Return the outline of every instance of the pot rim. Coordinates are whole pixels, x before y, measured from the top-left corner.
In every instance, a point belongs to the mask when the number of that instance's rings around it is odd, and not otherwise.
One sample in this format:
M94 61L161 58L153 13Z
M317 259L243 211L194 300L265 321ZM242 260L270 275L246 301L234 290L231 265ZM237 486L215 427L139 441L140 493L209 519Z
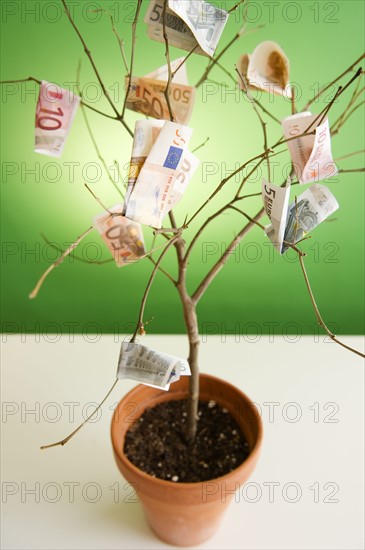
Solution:
M244 461L233 470L222 476L208 480L196 482L175 482L161 479L153 476L145 472L133 464L125 455L123 448L120 453L115 442L117 438L116 430L119 422L116 418L119 409L124 401L129 398L141 388L146 386L143 384L139 384L128 392L119 402L113 414L111 424L111 438L114 452L120 461L124 463L133 473L148 482L157 483L164 487L169 488L174 487L178 490L183 490L196 488L204 484L209 483L225 481L230 477L234 477L238 469L249 466L251 462L255 462L261 446L263 437L263 423L258 411L247 395L234 385L218 377L204 373L200 373L200 377L207 378L230 387L242 397L244 401L250 405L251 409L254 413L257 421L257 428L258 432L256 442L249 455Z

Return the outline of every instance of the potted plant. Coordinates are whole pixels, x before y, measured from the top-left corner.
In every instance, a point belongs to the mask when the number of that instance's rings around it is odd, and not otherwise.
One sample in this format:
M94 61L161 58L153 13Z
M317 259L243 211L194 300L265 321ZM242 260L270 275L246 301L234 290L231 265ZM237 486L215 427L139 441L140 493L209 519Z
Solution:
M304 263L306 254L301 245L311 231L338 208L337 200L322 182L329 182L338 170L331 154L331 139L349 119L358 105L362 55L329 84L315 94L316 101L335 86L333 95L320 111L313 115L308 110L314 100L299 108L294 85L290 85L289 62L279 44L262 40L251 54L247 52L238 59L234 76L235 88L247 101L246 109L253 109L261 128L264 146L262 151L243 161L210 192L194 213L178 224L172 209L181 199L199 161L188 148L191 131L187 124L193 109L196 91L206 82L213 68L218 68L233 76L221 63L221 57L246 33L243 25L218 55L214 52L227 19L244 3L233 3L228 10L216 8L206 2L150 1L146 17L150 39L161 41L167 65L142 78L134 74L136 40L143 0L136 0L133 20L130 62L126 61L123 41L118 34L112 13L102 13L110 18L127 70L123 109L117 108L102 78L93 56L65 0L61 0L65 12L81 43L113 115L99 111L78 95L29 77L41 86L36 118L36 151L60 157L77 108L80 104L95 148L110 176L110 170L100 153L86 114L88 108L115 120L134 138L132 156L124 203L107 209L101 198L87 188L105 210L59 257L43 274L29 297L36 297L48 275L95 229L99 231L119 266L149 260L153 266L142 300L133 336L122 344L117 377L131 377L143 383L124 397L115 411L112 422L112 440L117 465L141 497L151 528L164 540L173 545L196 545L209 538L218 526L221 514L233 491L248 478L258 458L262 437L262 427L259 415L249 398L231 384L206 375L199 375L198 352L200 341L197 308L199 302L227 261L252 228L258 226L265 231L273 247L281 256L291 249L296 255L317 321L332 340L353 353L364 355L337 338L325 323L318 308ZM188 361L150 350L136 340L147 332L145 308L150 290L159 272L174 284L180 300L189 344ZM200 238L211 223L228 211L240 215L245 222L193 292L187 281L193 252ZM189 86L183 73L191 55L208 54L208 64L196 87ZM287 99L290 109L280 121L255 94L256 90ZM282 152L290 154L290 168L280 182L273 178L273 157ZM246 185L263 165L267 171L261 189L246 193ZM262 195L262 205L256 215L249 214L241 208L247 198ZM168 252L174 249L178 275L174 278L162 265ZM150 250L145 250L141 225L152 228L154 238ZM269 143L267 124L281 122L279 139ZM228 188L233 194L211 213L207 207ZM127 109L142 113L134 132L126 120ZM312 185L289 204L291 188L299 183ZM343 102L343 110L331 128L327 120L337 102ZM175 62L171 60L171 44L186 49L186 55ZM128 423L127 403L138 405L133 424ZM63 440L45 447L65 445L81 426ZM260 221L266 214L270 223L266 228ZM201 222L196 231L190 231L200 216ZM235 185L234 179L238 174L241 180ZM187 468L183 462L191 459Z

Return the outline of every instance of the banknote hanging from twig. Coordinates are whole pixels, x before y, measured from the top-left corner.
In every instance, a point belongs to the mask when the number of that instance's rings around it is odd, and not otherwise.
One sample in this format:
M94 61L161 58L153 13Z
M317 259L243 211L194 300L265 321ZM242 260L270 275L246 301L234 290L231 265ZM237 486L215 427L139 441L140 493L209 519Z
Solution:
M169 390L170 384L179 380L181 376L189 376L191 373L188 361L183 359L153 350L145 346L136 343L128 342L123 342L121 346L117 372L117 378L122 379L131 379L150 386L159 388L166 391Z
M125 204L123 210L128 218L158 229L162 228L162 221L167 214L181 199L199 164L199 160L189 151L188 146L193 130L187 126L169 121L164 122L162 129L155 121L143 121L143 124L137 122L138 130L135 135L132 154L130 175Z
M338 171L337 167L333 161L331 149L331 139L328 119L326 117L321 123L319 115L313 115L309 112L303 112L290 116L282 120L282 125L285 138L289 140L287 144L291 157L294 169L300 184L304 184L319 181L334 176ZM289 139L307 132L308 128L316 133L309 135L303 136L296 139Z
M162 120L140 120L135 123L134 137L133 142L131 158L129 169L128 184L125 196L125 201L123 207L123 214L125 215L131 193L141 170L158 136L160 131L166 122Z
M213 56L229 16L228 12L202 0L168 0L168 6L166 10L166 33L170 45L202 55ZM148 26L147 33L150 38L160 42L164 42L163 30L164 0L151 0L144 20Z
M271 222L271 224L265 228L266 233L272 242L275 248L282 254L286 252L291 245L294 245L302 239L329 216L339 208L338 202L332 193L326 186L319 184L313 184L294 201L288 206L290 186L280 187L263 180L262 185L262 194L265 210Z
M57 85L42 80L36 109L35 126L35 152L54 157L60 157L62 153L75 116L80 102L80 97L74 94L69 90L63 89Z
M169 110L164 93L167 84L168 76L168 66L166 65L143 77L132 76L126 106L129 109L159 119L170 120L170 115ZM171 62L171 69L172 73L176 72L169 88L170 105L176 122L184 124L188 124L193 110L196 90L188 84L186 65L183 57ZM126 76L126 86L130 80Z
M244 78L250 88L255 88L267 92L285 96L291 100L292 94L291 86L289 81L290 67L289 60L285 53L279 45L272 41L264 41L256 47L252 54L245 54L240 57L237 66L238 71ZM240 78L238 78L238 82L241 89L245 91L245 87Z
M122 216L122 205L118 204L108 211L95 217L93 221L93 226L97 229L112 255L117 266L122 267L131 263L137 262L141 257L145 255L145 248L142 228L140 224Z

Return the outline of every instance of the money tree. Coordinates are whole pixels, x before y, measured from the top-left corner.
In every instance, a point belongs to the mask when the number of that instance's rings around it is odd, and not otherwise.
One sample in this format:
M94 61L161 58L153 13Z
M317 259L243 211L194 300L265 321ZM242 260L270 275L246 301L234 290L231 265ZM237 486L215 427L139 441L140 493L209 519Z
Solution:
M110 208L104 206L103 198L87 186L96 201L103 207L104 213L93 220L93 224L75 240L43 274L29 297L35 298L48 275L94 230L99 231L119 268L137 262L151 262L152 271L143 294L134 332L128 344L122 343L121 362L121 377L131 377L146 383L156 383L155 373L139 372L137 360L128 367L128 354L136 343L137 336L145 334L148 321L144 315L150 290L158 272L173 284L180 298L189 346L188 367L191 373L185 438L189 442L193 441L197 430L199 391L199 367L198 355L200 340L197 312L199 302L240 243L255 226L261 227L277 254L284 255L291 248L296 254L316 319L332 341L358 355L365 356L341 340L330 330L320 313L305 267L306 252L300 244L309 238L309 232L338 209L338 203L326 184L339 170L331 153L331 140L350 119L361 105L362 55L326 85L317 90L313 99L300 107L296 97L296 87L290 83L290 67L286 53L273 41L261 41L255 50L240 56L234 69L225 65L224 56L230 48L250 31L243 16L239 30L216 54L216 49L228 18L239 10L244 1L218 8L202 0L150 0L145 18L149 39L161 42L167 64L145 76L137 76L134 71L137 33L140 23L142 0L136 0L133 19L130 58L126 56L125 47L111 12L100 10L108 18L119 47L126 73L124 101L121 110L113 101L85 38L76 24L68 4L61 0L65 14L78 37L112 113L108 115L88 103L77 88L71 92L31 76L22 81L36 81L41 86L36 115L36 152L60 157L77 108L81 109L96 151L118 193L123 193L123 202ZM193 131L188 125L198 90L206 83L224 87L210 78L212 70L219 70L232 82L237 93L245 97L245 108L253 110L262 133L263 149L250 159L239 159L239 166L217 184L195 211L178 222L172 208L183 199L185 191L199 164L199 159L194 155L206 142L192 152L187 148ZM117 186L101 153L87 115L90 110L121 124L133 140L128 182L124 189ZM241 216L244 223L194 290L190 291L187 282L192 253L210 224L230 210ZM290 110L280 121L257 95L257 91L285 98ZM165 370L160 386L167 386L182 374L178 369L184 364L161 353L160 358ZM208 63L195 87L188 84L186 70L190 57L198 55ZM290 159L289 169L279 182L273 178L273 157L286 153ZM163 265L170 249L176 250L177 277L173 277ZM255 214L248 214L244 208L248 199L259 196L263 204ZM309 110L313 103L330 92L331 96L320 113L312 114ZM260 189L253 189L252 177L264 167L267 174ZM269 142L268 123L281 128L281 137L273 143ZM343 104L341 115L330 126L329 121L333 106ZM133 129L126 119L128 109L141 114ZM308 188L289 202L290 192L300 184L311 184ZM228 200L224 199L212 213L206 214L215 199L226 195L227 188L231 194ZM143 230L154 233L150 250L145 249ZM171 46L185 50L185 55L176 60L171 59ZM55 445L65 444L79 429ZM216 126L225 121L220 116ZM115 386L115 382L99 408ZM260 220L267 216L266 225ZM19 82L7 80L3 84ZM339 171L365 171L361 169Z

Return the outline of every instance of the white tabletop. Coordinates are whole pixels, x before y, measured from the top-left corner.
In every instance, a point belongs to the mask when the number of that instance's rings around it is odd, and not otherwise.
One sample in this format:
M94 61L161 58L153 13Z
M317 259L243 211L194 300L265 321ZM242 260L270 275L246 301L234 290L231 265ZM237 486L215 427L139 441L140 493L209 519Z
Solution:
M201 547L209 549L304 549L363 549L363 521L364 365L362 359L329 342L310 336L291 342L288 337L278 337L272 342L268 336L251 342L248 337L231 338L211 337L201 345L201 370L233 382L255 401L262 412L265 431L261 457L253 476L237 494L217 535ZM107 336L95 337L44 335L3 336L2 351L2 549L162 549L168 547L151 534L131 488L122 478L114 462L109 433L112 410L123 394L136 383L120 381L96 421L88 425L64 447L41 451L39 445L56 441L69 434L92 409L88 405L101 399L114 380L121 337ZM186 339L182 336L146 336L143 344L183 357L187 355ZM345 342L363 349L363 338L344 337Z

